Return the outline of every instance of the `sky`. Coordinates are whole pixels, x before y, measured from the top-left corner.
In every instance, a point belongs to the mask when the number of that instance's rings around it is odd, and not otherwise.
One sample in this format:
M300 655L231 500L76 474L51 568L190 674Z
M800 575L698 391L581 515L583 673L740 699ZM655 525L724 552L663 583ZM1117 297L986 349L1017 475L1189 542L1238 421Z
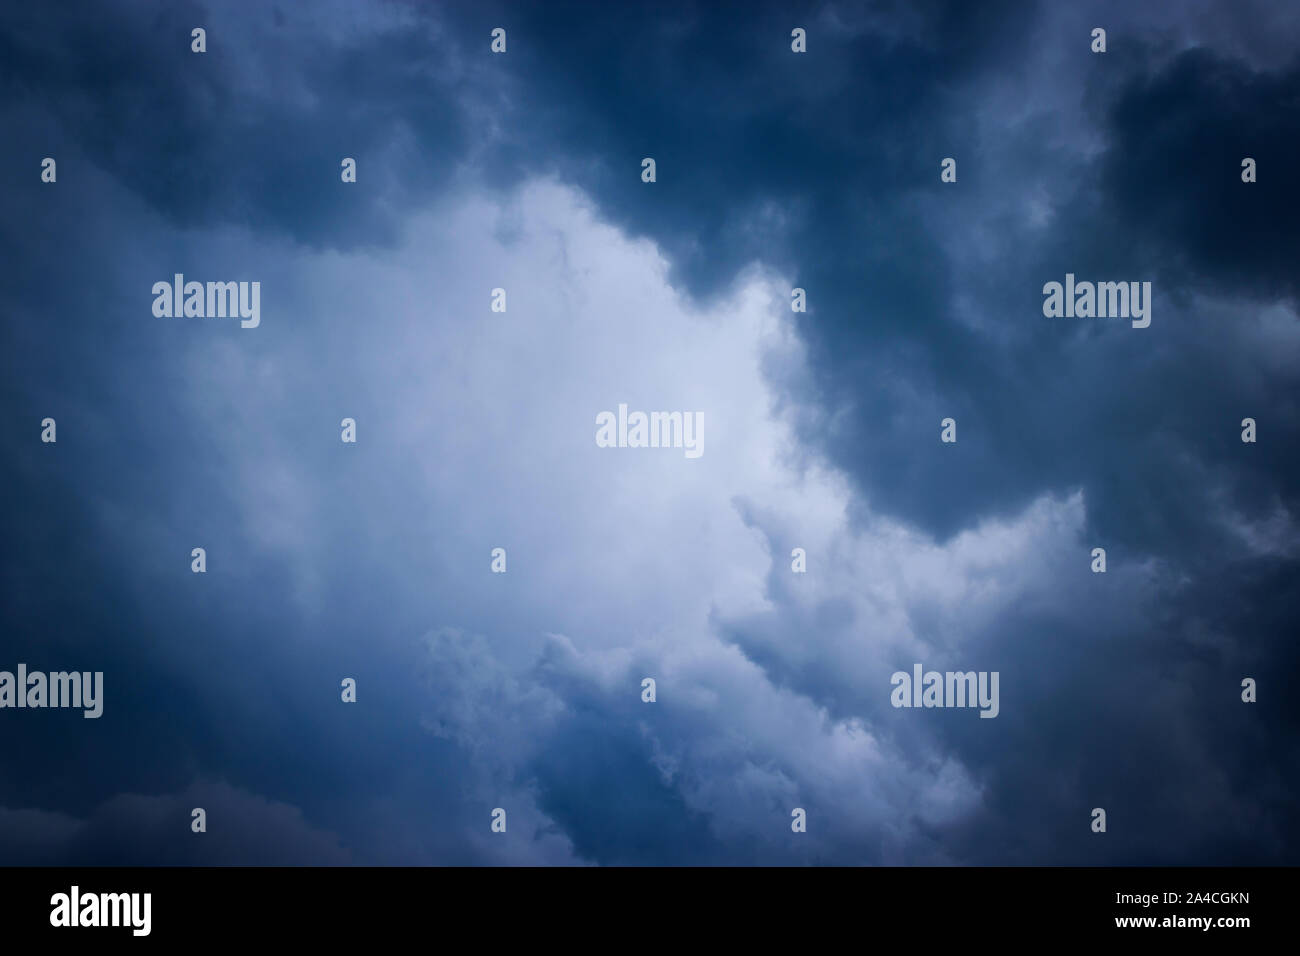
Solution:
M51 865L1259 865L1300 863L1300 707L1290 697L1300 605L1300 229L1300 25L1289 2L1088 3L166 3L7 4L0 12L0 253L1 670L103 672L103 713L0 707L0 863ZM1151 321L1044 316L1044 284L1087 280L1151 282ZM703 451L598 446L596 416L619 407L699 413ZM999 674L997 717L966 707L894 707L891 674L924 669ZM154 314L154 283L258 281L261 322Z

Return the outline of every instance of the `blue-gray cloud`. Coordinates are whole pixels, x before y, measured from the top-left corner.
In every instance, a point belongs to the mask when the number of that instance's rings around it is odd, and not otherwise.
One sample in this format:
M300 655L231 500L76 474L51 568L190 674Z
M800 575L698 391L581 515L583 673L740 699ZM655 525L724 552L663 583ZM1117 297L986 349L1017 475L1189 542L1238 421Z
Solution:
M1185 12L1022 4L839 4L730 10L702 4L419 7L33 6L0 14L0 119L7 127L3 292L4 665L104 669L106 717L10 712L0 791L0 845L22 862L766 863L771 862L1294 862L1297 709L1280 692L1295 669L1297 448L1294 182L1297 70L1287 4L1201 4ZM707 452L698 462L598 455L587 426L595 412L623 400L706 408ZM993 721L888 708L888 674L916 660L1003 673L1003 713ZM253 332L149 315L149 286L172 275L262 280L264 325ZM1155 283L1152 327L1043 319L1040 288L1065 275ZM209 849L194 850L185 805L199 787L219 788ZM511 840L487 831L487 810L510 806ZM792 842L790 806L810 808L808 840ZM1086 811L1110 807L1113 832L1094 839ZM509 546L509 575L486 572L489 547ZM661 674L660 702L639 702L640 676ZM337 442L343 414L362 423L355 449ZM35 441L43 415L59 418L57 447ZM209 547L210 573L188 574L194 544ZM1106 25L1111 52L1088 53L1088 30ZM509 28L508 54L487 53L489 29ZM808 289L809 313L788 312L789 286ZM337 700L343 674L359 679L358 705ZM508 287L509 312L487 312L487 291ZM794 546L810 549L809 575L788 572ZM341 157L358 157L358 184L338 183ZM1088 573L1088 551L1108 547L1108 574ZM793 25L809 29L809 54L788 52ZM939 158L958 158L958 184L939 183ZM209 53L188 52L193 25L208 27ZM36 176L45 155L60 160L56 187ZM1239 442L1242 417L1259 419L1260 443ZM1259 678L1260 703L1240 704L1238 684ZM957 445L937 441L942 417L959 420ZM1240 183L1239 161L1259 160L1259 183ZM645 155L658 159L659 182L638 181Z

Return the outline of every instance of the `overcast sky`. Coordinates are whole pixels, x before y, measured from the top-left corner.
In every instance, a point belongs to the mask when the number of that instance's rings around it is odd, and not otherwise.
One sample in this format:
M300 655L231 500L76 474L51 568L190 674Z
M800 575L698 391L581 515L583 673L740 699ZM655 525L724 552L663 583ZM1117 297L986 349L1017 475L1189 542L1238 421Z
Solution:
M104 671L104 712L0 709L0 863L716 864L1296 864L1300 710L1296 703L1300 478L1300 230L1300 25L1292 3L359 4L11 3L0 14L2 467L0 669ZM1000 710L893 708L889 675L913 667L1000 673ZM700 412L704 451L596 447L595 416L618 408ZM1152 282L1151 321L1043 317L1044 283L1083 280ZM153 315L153 283L186 280L261 282L261 322ZM1241 182L1241 158L1257 160L1258 182ZM1107 52L1090 52L1092 28L1107 29ZM191 573L192 548L206 548L207 573ZM207 833L191 833L192 808L207 810ZM944 157L957 159L957 182L939 181ZM1241 442L1242 418L1257 420L1258 442ZM492 28L507 30L506 53L490 52ZM791 809L806 809L807 833L791 832ZM341 182L342 158L356 158L357 182ZM57 182L41 182L42 158L57 160Z

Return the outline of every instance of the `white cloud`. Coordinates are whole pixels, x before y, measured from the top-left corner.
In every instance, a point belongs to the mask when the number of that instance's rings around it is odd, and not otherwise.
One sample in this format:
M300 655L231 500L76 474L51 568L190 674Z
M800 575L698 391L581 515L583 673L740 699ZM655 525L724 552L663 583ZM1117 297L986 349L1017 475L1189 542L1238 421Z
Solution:
M969 811L981 793L965 769L915 737L903 753L870 724L889 694L883 673L938 656L980 670L985 662L961 658L962 643L1012 602L1031 598L1058 562L1078 559L1082 496L1041 499L1015 518L985 523L944 543L877 514L851 525L847 480L796 444L790 422L809 410L778 403L766 369L794 379L807 373L789 310L789 282L755 265L738 276L731 293L705 311L672 289L658 249L602 222L580 192L536 180L500 202L478 194L412 217L406 241L396 252L306 255L265 277L262 328L214 342L197 337L191 357L195 405L227 444L235 492L251 539L294 570L305 610L379 576L404 597L403 616L424 607L433 675L428 729L474 754L484 798L508 780L516 801L529 800L529 785L514 780L546 735L563 732L565 680L577 680L606 707L640 695L640 667L653 667L661 700L640 722L650 759L722 840L742 834L783 847L791 801L814 805L857 834L879 828L882 853L900 853L914 819L933 824ZM674 449L601 449L595 445L595 416L624 402L632 409L701 411L705 454L693 461ZM766 664L816 668L838 681L836 717L814 688L777 678ZM358 419L359 443L343 446L336 426L344 415ZM796 544L809 552L809 574L791 574L788 549ZM489 551L499 545L509 552L507 575L489 573ZM806 846L834 853L836 843L824 825ZM507 289L508 312L490 312L490 290ZM861 695L863 706L842 713L845 687ZM417 635L375 634L375 648ZM524 824L544 829L545 818L528 806Z

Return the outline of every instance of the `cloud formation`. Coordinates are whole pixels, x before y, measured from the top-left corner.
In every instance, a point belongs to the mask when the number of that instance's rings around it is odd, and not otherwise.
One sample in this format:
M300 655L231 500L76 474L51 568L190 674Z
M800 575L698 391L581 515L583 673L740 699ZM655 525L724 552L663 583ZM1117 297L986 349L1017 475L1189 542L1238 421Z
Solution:
M23 862L633 863L1294 863L1297 710L1280 691L1296 663L1297 326L1294 251L1295 28L1285 4L1197 4L1185 10L839 3L801 10L762 5L742 18L708 5L243 8L233 5L15 7L0 15L0 117L22 147L1 158L12 216L0 227L3 364L5 662L105 671L106 713L92 732L28 711L0 763L0 847ZM1040 288L1064 276L1154 282L1152 327L1044 319ZM1000 671L1001 715L892 709L888 675L920 661L929 668ZM262 282L262 326L151 316L151 283L174 275ZM701 411L706 453L596 447L595 415L618 407ZM216 807L208 835L189 833L187 804ZM493 58L486 37L499 22L510 28L510 53ZM1109 809L1112 831L1099 840L1086 826L1093 806ZM1087 52L1094 17L1108 25L1110 53ZM809 30L809 54L789 53L791 18ZM56 447L33 439L44 415L60 422ZM210 53L189 53L189 27L208 27ZM56 187L36 176L44 155L59 157ZM1259 704L1239 701L1241 677L1260 679ZM1240 182L1241 156L1259 159L1259 183ZM188 573L193 546L208 549L207 575ZM1258 444L1238 440L1245 415L1260 420ZM342 157L358 158L358 183L339 183ZM509 810L508 836L487 828L495 806ZM942 157L957 157L958 183L938 181ZM358 703L339 701L341 677L358 679ZM1095 546L1108 548L1106 575L1087 569ZM807 289L809 312L790 312L791 287ZM808 833L790 833L794 806L809 810ZM507 549L508 573L490 573L491 548ZM638 181L645 155L658 159L658 182ZM357 420L357 445L338 441L343 417ZM959 422L955 446L938 440L946 416ZM808 574L791 573L792 548L807 550ZM507 290L507 312L489 311L491 289ZM654 705L639 699L645 676L659 682Z

